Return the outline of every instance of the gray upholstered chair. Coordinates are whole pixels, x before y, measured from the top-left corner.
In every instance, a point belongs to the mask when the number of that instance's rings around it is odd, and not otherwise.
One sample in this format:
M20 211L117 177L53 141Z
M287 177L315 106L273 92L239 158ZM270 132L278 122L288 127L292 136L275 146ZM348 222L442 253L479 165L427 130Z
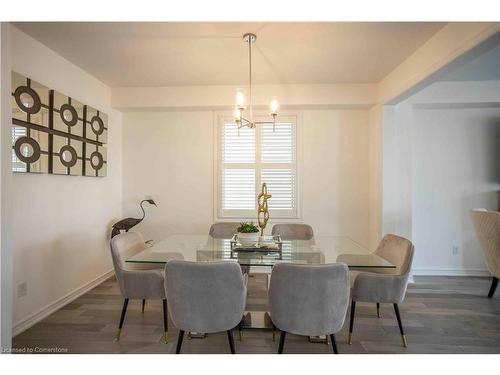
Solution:
M236 222L218 222L220 223L215 223L211 225L209 232L209 235L214 238L232 238L232 237L236 232L237 234L237 228L238 228L240 224Z
M280 235L282 239L289 240L309 240L313 238L313 230L311 226L306 224L275 224L272 229L272 235Z
M238 233L238 228L241 224L237 222L220 222L212 224L209 231L209 235L214 238L219 239L228 239L232 238L234 234ZM250 266L242 266L241 268L243 273L248 274L250 270ZM240 328L240 342L242 335L240 326Z
M179 330L176 353L180 352L185 331L192 332L210 333L226 331L230 346L231 353L235 354L234 342L232 334L232 329L238 326L242 319L246 303L246 282L239 265L231 262L193 262L174 260L167 263L165 271L168 276L165 280L165 287L167 298L169 302L169 310L172 321Z
M498 280L500 277L500 212L492 211L488 211L484 209L472 209L471 214L472 220L482 248L488 269L493 276L492 283L488 295L489 298L493 297L498 284Z
M392 303L394 308L404 347L407 347L407 340L403 328L398 306L404 299L406 292L408 280L410 273L414 250L413 244L407 239L392 234L388 234L383 237L375 253L381 257L396 265L396 268L390 269L381 269L374 272L363 272L358 274L354 282L352 289L350 323L349 330L348 343L352 345L352 336L355 313L356 302L372 302L377 304L377 314L379 317L379 309L380 303Z
M317 265L304 265L285 263L279 263L273 267L269 293L269 305L272 322L281 332L278 354L282 354L286 333L309 336L330 335L332 346L334 353L338 353L335 338L335 334L342 328L349 302L349 280L348 267L342 263Z
M144 305L146 299L161 299L163 303L164 340L167 344L168 336L168 331L167 302L165 294L163 270L146 265L126 263L126 259L145 249L148 246L139 232L127 232L115 236L111 240L111 252L115 273L124 302L120 319L119 327L116 339L119 340L125 317L129 301L129 299L142 299L142 308L144 313Z

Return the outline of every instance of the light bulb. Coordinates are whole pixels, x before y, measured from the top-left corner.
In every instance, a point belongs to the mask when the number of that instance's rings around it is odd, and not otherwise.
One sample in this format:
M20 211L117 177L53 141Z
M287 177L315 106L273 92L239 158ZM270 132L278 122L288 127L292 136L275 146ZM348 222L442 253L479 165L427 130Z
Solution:
M241 119L241 109L237 107L235 107L234 112L234 117L236 121L240 121Z
M276 99L272 99L270 103L270 111L271 115L277 115L277 114L279 110L279 103Z
M245 108L245 104L246 100L244 94L241 90L238 90L236 94L236 104L238 108L243 109Z

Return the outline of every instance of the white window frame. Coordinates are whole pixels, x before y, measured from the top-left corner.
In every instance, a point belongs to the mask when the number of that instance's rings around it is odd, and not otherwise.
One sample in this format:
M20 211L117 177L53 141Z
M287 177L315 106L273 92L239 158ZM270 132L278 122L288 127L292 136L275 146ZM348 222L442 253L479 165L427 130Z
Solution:
M221 221L257 220L257 203L254 210L222 210L222 191L221 191L223 166L222 159L222 153L221 134L224 124L235 122L231 112L215 112L214 117L215 130L214 136L214 221ZM295 125L295 153L293 163L295 170L295 206L293 211L274 210L270 209L270 221L277 218L284 222L296 222L300 220L302 211L301 188L301 180L300 169L302 152L301 141L302 138L301 117L300 113L294 112L286 112L278 116L277 122L291 123ZM255 168L256 172L255 201L261 189L260 177L261 165L277 167L282 165L279 163L262 163L260 156L260 130L256 128L255 148L256 146L255 163L249 163ZM254 111L254 121L269 121L269 115L264 112ZM235 164L230 165L234 168L245 168L250 165L247 163ZM286 163L288 167L291 163Z

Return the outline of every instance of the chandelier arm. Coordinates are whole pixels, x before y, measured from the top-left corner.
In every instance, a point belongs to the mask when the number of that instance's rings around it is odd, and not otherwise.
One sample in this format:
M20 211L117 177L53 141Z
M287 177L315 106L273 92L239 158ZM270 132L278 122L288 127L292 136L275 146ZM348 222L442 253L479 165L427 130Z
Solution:
M266 124L272 124L275 122L272 120L268 121L256 121L253 123L259 125Z
M253 123L251 121L243 117L242 116L240 121L250 124Z
M250 129L252 129L252 125L251 123L247 123L247 124L238 125L238 130L239 130L246 127Z
M253 127L253 123L245 118L242 117L237 124L238 125L238 129L240 129L244 127L248 127L251 128Z

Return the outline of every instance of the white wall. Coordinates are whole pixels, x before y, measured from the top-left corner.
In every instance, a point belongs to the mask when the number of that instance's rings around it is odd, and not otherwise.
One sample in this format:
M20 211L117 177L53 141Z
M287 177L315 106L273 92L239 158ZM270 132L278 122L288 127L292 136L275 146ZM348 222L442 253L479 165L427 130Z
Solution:
M410 239L412 238L412 167L412 127L413 123L412 110L412 105L407 103L396 106L385 106L384 111L384 115L383 140L384 144L383 163L383 177L384 181L383 194L383 233L394 233Z
M12 69L31 78L103 111L109 115L108 160L108 176L104 178L6 173L10 185L2 193L8 205L3 221L7 221L10 228L9 234L14 258L14 305L13 312L14 332L23 329L73 293L89 285L112 269L108 241L110 224L121 217L121 113L110 107L110 88L11 25L11 59ZM18 298L15 292L18 284L27 281L28 296ZM2 139L2 147L11 148L10 139ZM4 158L2 162L10 168L10 158Z
M481 207L491 210L498 210L498 193L500 189L500 107L484 108L465 107L451 109L443 108L414 110L413 143L413 240L417 249L414 266L415 272L420 273L450 274L459 273L476 274L487 273L479 243L470 218L469 209ZM458 246L458 254L452 254L452 246Z
M148 218L136 228L143 232L147 238L160 239L172 233L207 233L209 227L214 220L213 198L214 180L214 115L212 111L170 112L134 112L124 113L123 124L123 185L124 215L138 217L140 213L137 204L144 196L150 195L158 202L159 208L148 207ZM367 245L369 237L368 223L369 219L368 110L305 110L301 113L301 143L302 147L301 174L302 221L311 224L319 235L347 235Z
M321 110L316 111L304 111L302 127L303 137L302 144L303 150L302 177L302 201L303 221L312 225L317 235L346 235L368 246L369 240L369 159L368 139L369 113L365 110Z
M383 107L378 105L372 107L369 112L369 201L369 242L370 248L375 249L381 239L382 227L382 177L381 179L383 160L383 125Z
M211 111L202 111L198 112L159 112L123 113L123 188L124 216L140 217L141 212L137 203L147 195L153 196L159 208L147 205L147 219L137 227L147 238L160 239L172 233L204 233L212 219L213 181L213 116Z
M4 85L9 85L10 79L10 54L9 25L6 23L0 23L0 86L2 89L0 93L0 160L2 160L0 167L0 222L1 226L0 235L0 279L1 287L0 310L0 347L7 350L11 347L12 327L12 249L8 240L8 223L5 219L6 213L6 197L4 193L9 181L7 171L7 165L2 161L10 157L10 148L5 148L3 144L11 138L10 121L10 106L11 100L9 94L9 90L4 90Z
M394 165L392 160L387 157L388 143L393 143L391 139L387 137L388 128L392 128L394 105L423 90L446 74L488 50L498 43L500 24L496 23L478 22L470 23L449 23L432 37L377 84L377 104L370 109L370 227L372 248L383 234L393 230L395 224L399 219L393 215L399 215L394 210L394 205L389 198L394 194L394 184L398 182L393 179ZM472 96L476 95L477 91L455 89L446 91L446 95L455 97L455 104L460 102L456 95L465 92L473 92ZM405 234L411 226L406 212L401 219L405 224ZM446 96L442 96L440 101L447 102ZM389 129L393 137L395 129ZM449 82L450 86L454 84Z
M500 184L500 82L438 82L398 105L385 107L384 137L383 194L383 231L399 234L412 239L416 248L413 270L415 274L474 275L488 275L482 253L470 219L469 209L480 207L498 211ZM455 255L452 247L458 247Z

